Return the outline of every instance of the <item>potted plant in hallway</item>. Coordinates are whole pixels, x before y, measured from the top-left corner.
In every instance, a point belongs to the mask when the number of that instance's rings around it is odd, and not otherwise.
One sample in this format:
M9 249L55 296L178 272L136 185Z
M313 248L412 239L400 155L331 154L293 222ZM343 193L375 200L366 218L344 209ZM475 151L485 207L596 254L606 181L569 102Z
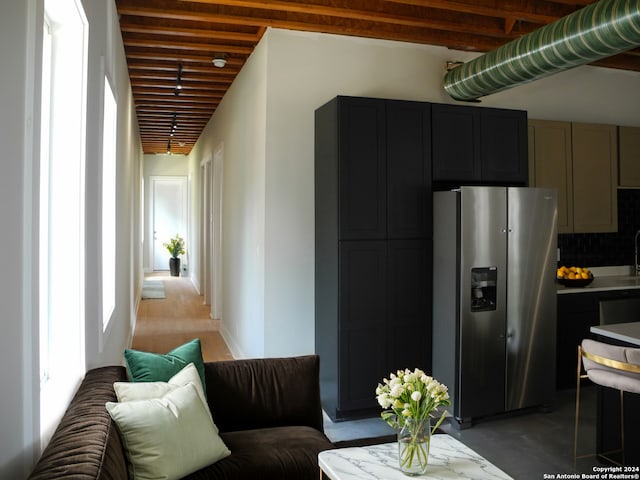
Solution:
M162 244L168 250L171 255L169 262L171 276L180 276L180 260L179 255L185 254L185 243L183 237L182 239L178 234L173 238L171 238L169 242Z

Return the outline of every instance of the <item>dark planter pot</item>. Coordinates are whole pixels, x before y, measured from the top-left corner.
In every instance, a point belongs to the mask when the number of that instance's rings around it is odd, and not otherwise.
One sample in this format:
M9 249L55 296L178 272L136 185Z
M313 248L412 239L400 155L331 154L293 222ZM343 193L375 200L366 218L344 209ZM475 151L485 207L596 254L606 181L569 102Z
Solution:
M180 276L180 258L171 257L169 261L170 270L171 276Z

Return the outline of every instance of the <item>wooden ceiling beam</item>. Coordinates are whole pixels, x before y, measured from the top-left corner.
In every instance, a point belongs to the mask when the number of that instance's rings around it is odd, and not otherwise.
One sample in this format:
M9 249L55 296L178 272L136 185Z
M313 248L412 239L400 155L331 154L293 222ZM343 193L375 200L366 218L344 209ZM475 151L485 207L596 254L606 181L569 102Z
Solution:
M161 39L139 38L124 37L123 40L125 47L136 47L160 49L187 50L198 52L211 52L209 53L223 52L229 54L237 54L247 56L252 52L252 47L247 47L224 44L216 44L170 41Z
M157 35L170 36L191 37L201 39L205 38L210 39L217 39L225 41L235 41L248 43L255 45L259 39L258 34L251 34L229 31L221 31L201 29L155 26L140 24L125 23L121 22L121 31L125 33L134 33L148 35Z
M193 102L189 104L184 103L166 104L160 105L157 103L157 99L151 99L145 98L137 99L136 97L136 107L144 109L148 111L164 111L170 113L177 113L181 115L186 115L192 112L199 112L201 113L206 112L213 113L218 104L201 103Z
M177 95L172 91L169 91L162 89L137 88L132 91L136 97L141 99L146 97L169 102L167 103L179 102L183 103L189 101L200 100L204 103L208 101L218 101L224 96L224 92L214 92L192 93L184 92Z
M450 10L459 14L472 14L500 18L511 17L541 24L548 24L575 11L575 5L579 4L579 1L563 2L535 0L515 1L472 0L384 0L390 3L428 7L446 10Z
M229 86L228 84L199 83L182 81L183 86L182 90L186 92L196 93L200 92L204 93L213 91L218 92L226 92ZM133 78L131 82L132 87L137 88L147 88L168 90L175 91L175 81L171 82L155 78L150 80L138 79Z
M216 13L213 9L186 12L169 9L161 11L169 18L194 21L198 20L259 27L269 27L297 30L336 33L336 23L344 25L346 20L354 21L353 29L357 29L356 33L349 34L370 37L373 24L387 24L397 27L410 27L422 29L482 33L495 36L505 36L500 22L488 22L488 18L477 15L473 18L453 14L460 13L454 8L425 10L421 16L399 15L390 11L357 10L350 6L348 1L343 0L345 7L331 7L323 5L316 5L306 2L295 2L231 0L204 0L199 2L218 7L222 5L252 7L243 15L236 15ZM127 0L127 6L122 6L122 11L130 15L139 15L143 16L157 14L157 10L149 8L136 2L141 0ZM268 16L269 12L289 12L297 15L285 19ZM485 16L503 20L504 14ZM184 3L191 3L190 0L180 0ZM263 9L267 14L258 14Z
M517 19L512 17L508 18L505 18L504 23L504 28L505 34L509 34L513 31L513 27L514 27L517 21Z
M142 60L160 60L169 61L174 63L174 72L178 63L183 63L183 72L188 70L195 71L187 64L194 63L206 68L206 70L200 70L214 73L217 75L234 75L238 73L239 67L244 64L244 60L231 57L227 57L227 65L223 68L217 68L212 65L213 55L195 55L184 52L166 52L160 53L151 49L142 50L136 47L125 48L127 59Z
M134 78L144 76L163 75L163 72L170 72L175 79L175 62L154 62L153 60L137 59L130 59L129 66L130 77ZM215 69L210 61L203 66L199 66L193 63L187 63L183 64L183 76L193 81L213 81L219 83L231 83L233 79L226 76L212 80L212 73L221 73L225 69Z

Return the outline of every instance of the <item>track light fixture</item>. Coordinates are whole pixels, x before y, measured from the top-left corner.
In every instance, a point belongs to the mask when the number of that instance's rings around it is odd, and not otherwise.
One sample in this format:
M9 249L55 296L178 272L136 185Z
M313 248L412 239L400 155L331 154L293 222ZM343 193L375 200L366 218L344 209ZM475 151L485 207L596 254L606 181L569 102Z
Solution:
M178 114L174 113L171 127L171 133L174 134L177 128L177 115Z
M170 137L173 137L177 129L177 114L175 113L174 112L173 117L170 132Z
M169 140L167 144L167 154L170 154L171 152L171 140Z
M182 66L183 65L179 64L176 85L174 93L177 97L179 94L183 87L182 82Z

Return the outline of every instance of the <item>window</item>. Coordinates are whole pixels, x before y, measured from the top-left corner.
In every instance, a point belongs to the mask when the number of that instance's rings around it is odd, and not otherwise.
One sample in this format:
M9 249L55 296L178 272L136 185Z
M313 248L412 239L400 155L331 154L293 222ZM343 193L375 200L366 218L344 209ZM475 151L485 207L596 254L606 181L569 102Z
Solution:
M116 241L116 174L117 104L116 99L107 76L104 76L104 97L102 175L102 322L103 332L107 328L115 307Z
M40 427L42 440L45 445L69 402L85 370L84 339L84 307L85 207L85 136L87 37L87 22L79 0L45 0L45 20L43 35L39 225L39 325L41 390L40 395Z

